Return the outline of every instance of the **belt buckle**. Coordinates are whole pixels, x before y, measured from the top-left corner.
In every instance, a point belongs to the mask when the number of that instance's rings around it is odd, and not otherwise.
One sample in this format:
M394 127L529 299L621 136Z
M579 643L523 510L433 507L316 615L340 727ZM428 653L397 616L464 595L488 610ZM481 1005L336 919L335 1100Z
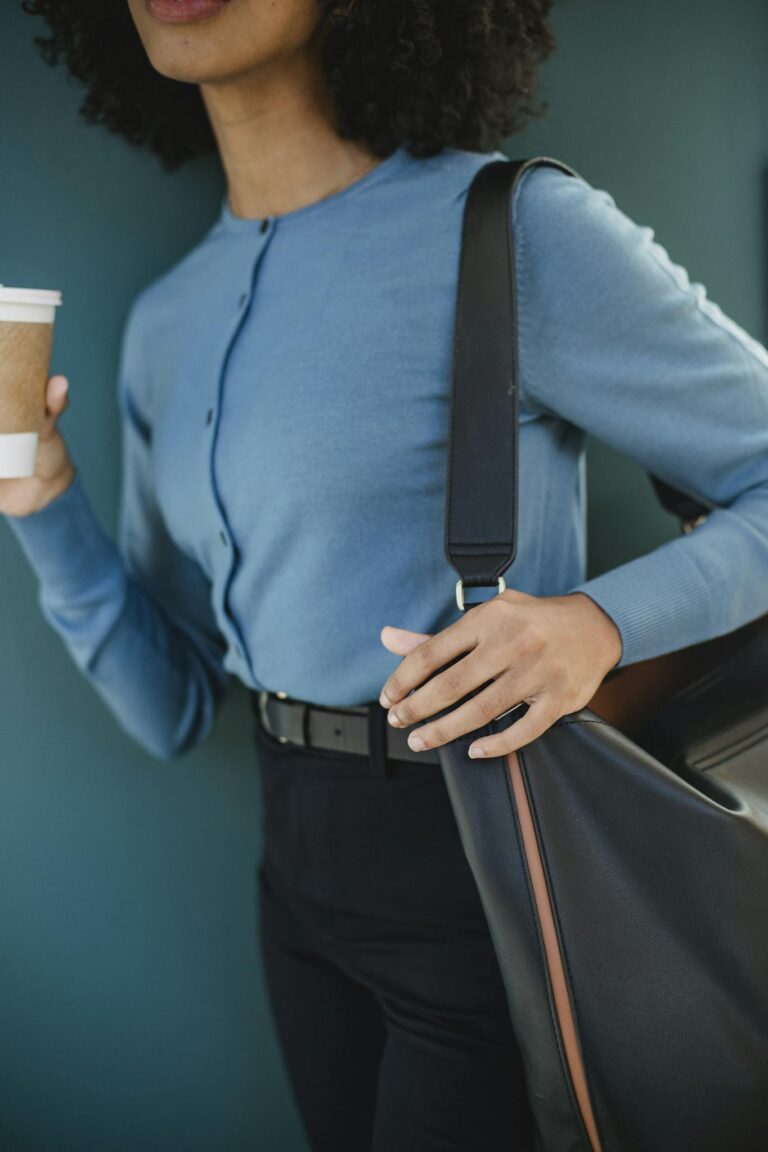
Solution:
M267 710L267 701L269 693L264 690L259 690L257 699L259 715L262 725L268 733L274 736L268 717ZM275 737L281 742L285 742L285 738L281 737Z
M270 693L265 690L260 690L258 699L259 709L262 722L267 731L282 744L290 743L298 747L312 747L309 737L309 704L303 701L293 700L286 692L280 691ZM274 695L279 700L289 701L292 706L300 709L300 719L301 741L292 739L275 733L270 725L267 710L267 701L270 694Z

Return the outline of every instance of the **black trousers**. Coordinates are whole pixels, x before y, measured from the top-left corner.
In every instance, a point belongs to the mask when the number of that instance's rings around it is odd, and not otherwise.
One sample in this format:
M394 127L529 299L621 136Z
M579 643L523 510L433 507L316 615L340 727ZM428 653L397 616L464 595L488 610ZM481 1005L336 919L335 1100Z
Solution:
M256 748L263 787L264 851L258 866L258 926L269 997L288 1075L313 1152L529 1152L533 1148L532 1123L522 1075L520 1055L509 1019L504 990L476 887L464 855L439 765L303 748L279 742L254 717Z

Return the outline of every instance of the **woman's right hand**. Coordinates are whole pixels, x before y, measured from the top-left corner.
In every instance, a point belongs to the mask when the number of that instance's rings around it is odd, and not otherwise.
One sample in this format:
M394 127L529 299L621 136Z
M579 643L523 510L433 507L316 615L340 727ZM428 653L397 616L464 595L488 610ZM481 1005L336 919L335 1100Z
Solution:
M58 419L67 407L68 399L68 380L62 375L50 376L47 384L45 420L40 430L36 458L35 472L32 476L19 478L0 478L0 512L10 516L21 517L42 509L65 490L75 478L75 468L69 456L64 440L56 425Z

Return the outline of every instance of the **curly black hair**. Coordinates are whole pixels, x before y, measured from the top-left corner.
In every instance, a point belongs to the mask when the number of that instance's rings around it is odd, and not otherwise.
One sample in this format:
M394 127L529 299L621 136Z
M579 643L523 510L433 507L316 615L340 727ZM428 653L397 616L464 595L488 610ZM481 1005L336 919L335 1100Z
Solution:
M340 137L364 141L372 153L383 158L403 143L415 157L433 156L447 146L485 152L521 128L526 117L541 114L548 106L544 100L534 104L532 93L538 65L556 46L548 20L552 0L317 0L329 21L324 46L324 67ZM50 34L33 38L45 61L53 66L63 60L70 74L87 88L79 113L89 123L101 123L135 145L150 148L169 171L216 146L198 86L165 78L150 65L125 2L99 0L23 0L22 10L45 19Z

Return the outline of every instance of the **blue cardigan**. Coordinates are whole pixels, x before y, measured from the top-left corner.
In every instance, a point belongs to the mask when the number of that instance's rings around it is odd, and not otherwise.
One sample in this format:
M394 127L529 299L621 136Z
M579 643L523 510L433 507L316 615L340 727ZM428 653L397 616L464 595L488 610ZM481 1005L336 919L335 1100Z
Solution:
M265 220L234 217L226 201L202 241L136 297L125 324L116 386L122 418L122 483L117 542L102 529L77 472L74 483L45 509L23 518L6 517L39 579L40 608L123 727L153 756L167 760L197 745L210 730L227 679L332 706L373 701L400 658L385 650L378 634L385 623L434 634L461 616L453 595L456 575L443 554L444 499L453 319L462 214L467 187L479 166L504 154L452 150L421 160L401 148L349 186L305 207ZM549 167L524 174L513 210L518 259L521 380L520 517L517 559L505 574L508 585L539 596L584 590L613 618L623 638L620 666L714 637L768 611L768 351L722 312L653 239L653 231L628 219L608 193ZM597 577L585 580L585 429L652 472L716 508L701 526Z

